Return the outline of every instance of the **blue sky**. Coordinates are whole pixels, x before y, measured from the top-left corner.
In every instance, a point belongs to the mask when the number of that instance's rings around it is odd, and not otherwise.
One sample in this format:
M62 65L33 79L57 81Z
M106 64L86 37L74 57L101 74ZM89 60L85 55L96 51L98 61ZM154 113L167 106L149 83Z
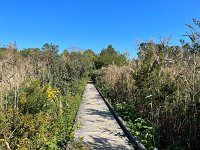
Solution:
M85 49L91 48L98 53L109 44L112 44L115 49L123 53L127 49L131 56L136 56L137 50L136 41L147 42L153 37L154 41L158 42L161 37L165 37L172 36L171 44L178 44L181 37L188 30L185 24L192 24L192 18L196 18L200 20L200 0L0 0L0 45L16 41L18 49L33 47L41 48L44 43L51 43L59 45L60 51L70 47L79 47Z

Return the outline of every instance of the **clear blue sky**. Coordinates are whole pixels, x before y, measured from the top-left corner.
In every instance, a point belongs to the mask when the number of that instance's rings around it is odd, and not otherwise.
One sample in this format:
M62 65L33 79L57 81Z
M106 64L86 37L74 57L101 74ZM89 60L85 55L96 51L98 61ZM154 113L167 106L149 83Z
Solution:
M188 30L184 23L192 24L192 18L196 18L200 20L200 0L0 0L0 44L7 44L11 42L16 42L19 49L33 47L41 48L46 42L59 45L60 51L70 47L79 47L85 49L91 48L98 53L109 44L112 44L116 50L122 52L128 49L131 56L136 55L136 41L138 38L140 42L148 42L153 37L156 42L159 41L160 37L167 37L171 34L172 38L171 43L177 44L182 35Z

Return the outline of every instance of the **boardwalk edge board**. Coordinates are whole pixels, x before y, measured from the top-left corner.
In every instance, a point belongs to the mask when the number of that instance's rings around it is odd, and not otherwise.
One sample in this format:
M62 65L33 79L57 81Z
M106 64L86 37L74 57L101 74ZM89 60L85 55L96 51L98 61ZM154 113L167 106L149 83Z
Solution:
M80 106L83 96L84 91L85 93L85 88L81 94L81 100L79 105L78 108L74 122L73 129L77 129L78 125L78 121L80 112Z
M125 124L121 117L118 114L113 108L106 98L105 99L102 93L98 87L97 88L96 84L94 84L95 87L104 101L107 106L117 122L127 137L132 144L136 146L136 148L135 146L136 150L146 150L146 149L143 144L139 141L138 141L136 137L130 133L130 132L124 124Z

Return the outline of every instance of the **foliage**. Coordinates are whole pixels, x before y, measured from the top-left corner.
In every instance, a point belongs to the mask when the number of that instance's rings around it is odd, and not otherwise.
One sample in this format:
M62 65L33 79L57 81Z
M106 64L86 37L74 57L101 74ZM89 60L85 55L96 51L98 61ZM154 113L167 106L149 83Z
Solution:
M115 50L112 46L113 45L108 45L108 47L107 48L102 50L97 59L96 64L95 64L97 69L99 69L99 68L108 66L110 64L122 65L126 63L126 59L125 55L121 54L116 51Z
M17 51L16 48L11 46L2 50L2 56L0 64L0 86L0 127L0 149L66 149L68 144L74 137L73 126L76 115L80 102L83 91L88 80L88 76L90 72L94 67L94 60L84 53L74 52L68 57L58 54L58 46L51 44L45 44L41 50L37 49L25 49L21 51Z
M20 51L20 52L23 57L26 57L30 56L33 51L35 52L39 52L41 50L38 48L26 48L28 49L24 49Z
M67 148L69 150L89 150L89 146L85 144L81 141L83 141L82 137L81 139L75 140L70 143Z
M133 123L130 119L127 123L127 128L128 126L131 130L129 131L139 139L137 140L139 140L149 149L153 149L155 144L154 141L154 132L155 132L153 127L148 126L146 122L142 118L138 118L133 121Z
M168 46L169 41L161 41L160 45L152 42L146 43L141 43L139 46L138 59L130 62L123 66L111 65L101 70L96 78L98 87L104 92L104 95L110 99L112 104L126 122L132 133L138 136L138 139L141 140L148 150L156 147L159 149L199 149L200 147L199 138L200 130L199 122L200 116L199 109L200 103L199 99L200 79L199 70L200 64L199 41L200 35L198 31L191 26L188 26L192 32L185 35L191 40L191 43L186 43L182 40L182 46ZM195 24L199 26L199 22L194 20Z

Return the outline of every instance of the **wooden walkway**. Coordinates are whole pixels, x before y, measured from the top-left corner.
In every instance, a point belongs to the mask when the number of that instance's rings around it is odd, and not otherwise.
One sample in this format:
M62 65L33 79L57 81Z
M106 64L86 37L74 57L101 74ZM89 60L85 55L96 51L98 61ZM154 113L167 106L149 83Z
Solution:
M99 94L95 87L92 83L88 83L84 92L83 96L83 100L80 106L77 118L77 124L81 125L80 126L75 132L75 138L80 138L80 137L84 138L84 142L89 145L91 150L123 150L131 150L135 149L133 147L129 145L127 137L124 134L122 130L110 112L108 108Z

